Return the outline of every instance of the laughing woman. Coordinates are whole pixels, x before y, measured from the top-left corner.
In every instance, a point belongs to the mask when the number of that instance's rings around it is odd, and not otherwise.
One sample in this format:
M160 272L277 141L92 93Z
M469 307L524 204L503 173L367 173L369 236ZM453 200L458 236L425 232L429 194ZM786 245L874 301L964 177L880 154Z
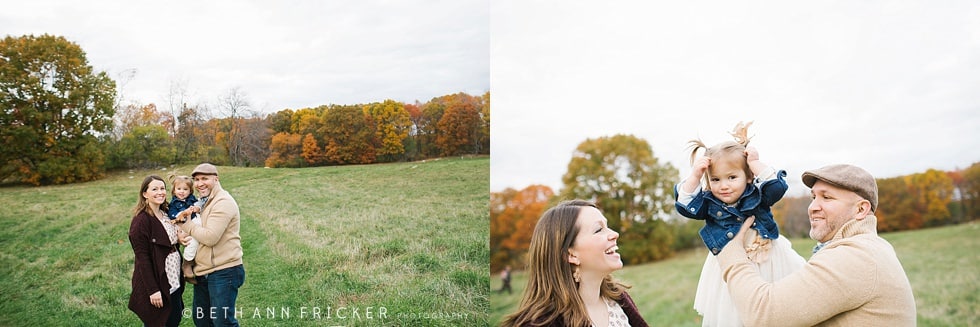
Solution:
M177 250L177 241L176 226L167 222L166 184L161 177L153 175L145 178L142 183L130 228L129 237L135 256L132 283L132 291L128 306L141 320L145 326L179 326L183 306L182 295L184 288L182 279L179 274L180 268L179 254Z
M528 281L518 311L506 318L503 326L647 326L630 297L625 291L629 287L614 279L610 274L623 267L617 244L619 234L608 227L606 219L593 203L580 200L574 200L561 203L545 212L539 220L534 230L529 247Z

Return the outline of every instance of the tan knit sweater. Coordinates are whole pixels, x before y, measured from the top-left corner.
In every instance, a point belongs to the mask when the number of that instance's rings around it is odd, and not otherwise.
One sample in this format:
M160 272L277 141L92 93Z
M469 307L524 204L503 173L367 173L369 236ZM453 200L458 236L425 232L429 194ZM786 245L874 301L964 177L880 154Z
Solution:
M196 275L200 276L219 270L243 264L242 258L243 254L239 232L240 222L239 207L233 197L221 188L220 183L216 182L209 198L200 213L201 225L193 223L186 223L181 226L185 231L201 243L196 255L194 271Z
M910 284L893 248L888 242L876 234L876 216L868 215L862 220L852 220L844 224L828 244L812 256L802 269L780 280L770 283L764 281L747 258L743 248L734 242L728 244L717 257L734 302L744 325L750 326L916 326L916 308Z

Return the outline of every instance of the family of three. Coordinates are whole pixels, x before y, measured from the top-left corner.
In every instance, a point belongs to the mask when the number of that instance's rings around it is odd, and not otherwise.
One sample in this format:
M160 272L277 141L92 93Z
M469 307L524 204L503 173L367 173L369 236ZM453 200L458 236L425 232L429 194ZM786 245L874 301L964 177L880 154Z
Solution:
M845 164L836 164L804 172L801 177L813 197L807 211L811 225L809 235L817 244L808 262L793 250L789 241L780 234L770 208L787 192L786 173L764 164L755 148L748 145L747 126L740 123L732 133L736 140L707 147L699 140L692 141L692 174L675 186L675 208L684 217L706 221L699 233L709 252L703 266L695 295L694 306L706 326L915 326L916 308L910 284L892 245L877 235L878 192L875 178L862 168ZM609 228L603 214L595 204L580 199L562 202L544 212L534 228L528 252L527 286L517 311L505 318L503 326L648 326L636 304L625 290L631 288L611 276L613 272L623 267L617 244L619 234Z
M141 185L129 232L129 238L134 254L134 270L132 278L132 290L128 306L146 326L178 326L185 312L182 298L185 280L194 284L193 308L190 312L196 326L238 326L234 315L238 289L243 285L245 276L239 230L240 219L238 205L232 196L220 186L217 167L207 163L196 166L190 177L175 177L173 184L173 199L168 203L166 182L157 175L146 176ZM183 273L179 245L185 245L183 253L186 269ZM200 201L194 197L192 189L198 190Z

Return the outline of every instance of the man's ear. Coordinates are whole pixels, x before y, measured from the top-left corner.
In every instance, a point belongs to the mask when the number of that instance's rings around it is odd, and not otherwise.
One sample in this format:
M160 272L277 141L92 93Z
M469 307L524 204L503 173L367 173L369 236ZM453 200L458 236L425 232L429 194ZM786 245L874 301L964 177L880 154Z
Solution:
M871 214L871 205L869 201L865 199L861 199L857 204L857 210L855 215L855 219L859 220L863 220L867 215Z

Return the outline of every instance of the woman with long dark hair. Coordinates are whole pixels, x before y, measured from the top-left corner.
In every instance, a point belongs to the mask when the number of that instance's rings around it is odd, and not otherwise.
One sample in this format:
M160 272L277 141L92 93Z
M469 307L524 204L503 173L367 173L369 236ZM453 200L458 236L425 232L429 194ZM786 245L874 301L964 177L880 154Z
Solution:
M168 222L167 209L168 204L166 200L167 190L164 180L158 176L152 175L145 178L141 185L129 232L129 239L134 252L134 270L132 280L132 290L128 306L138 316L145 326L179 326L183 307L182 295L184 282L180 275L180 257L177 248L177 227Z
M573 200L561 203L545 212L537 223L532 236L529 249L528 281L518 311L506 318L503 326L647 326L626 290L630 287L612 278L611 273L623 267L617 244L619 234L608 227L607 221L600 210L591 201Z

